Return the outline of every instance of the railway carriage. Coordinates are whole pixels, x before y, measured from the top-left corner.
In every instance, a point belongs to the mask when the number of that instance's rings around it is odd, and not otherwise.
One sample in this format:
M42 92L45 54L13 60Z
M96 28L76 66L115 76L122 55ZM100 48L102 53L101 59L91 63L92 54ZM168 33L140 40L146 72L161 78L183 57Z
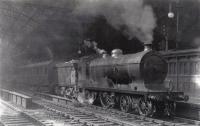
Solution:
M167 81L169 82L174 91L179 91L183 92L191 97L199 98L200 90L200 50L198 49L187 49L189 50L172 51L164 52L162 53L168 62L168 74L166 80Z
M44 61L46 62L34 63L30 64L19 67L17 71L17 77L18 77L17 81L17 85L16 87L22 88L26 88L37 91L43 91L47 92L54 84L56 79L55 78L57 77L55 73L54 64L52 61Z

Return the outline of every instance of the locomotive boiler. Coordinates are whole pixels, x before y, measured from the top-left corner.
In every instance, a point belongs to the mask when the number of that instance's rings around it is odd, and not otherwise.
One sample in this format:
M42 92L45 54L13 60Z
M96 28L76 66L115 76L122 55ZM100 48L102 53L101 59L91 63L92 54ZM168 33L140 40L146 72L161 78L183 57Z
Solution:
M149 91L147 92L164 90L165 86L164 88L163 82L166 76L167 72L167 64L166 62L159 54L152 51L144 51L134 54L123 55L121 54L112 54L115 56L103 58L99 58L91 61L88 68L90 72L89 80L90 80L95 83L91 83L92 87L103 87L101 86L108 88L120 88L121 90L142 91ZM115 51L121 51L119 50L113 50L114 53L118 53Z

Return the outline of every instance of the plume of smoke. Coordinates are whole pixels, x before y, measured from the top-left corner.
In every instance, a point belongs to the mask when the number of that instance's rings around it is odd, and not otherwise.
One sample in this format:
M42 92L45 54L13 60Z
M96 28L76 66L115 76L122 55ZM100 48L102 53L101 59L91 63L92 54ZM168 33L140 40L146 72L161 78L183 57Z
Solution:
M122 30L124 34L128 36L130 40L134 37L138 38L141 42L147 43L151 43L153 39L153 30L156 26L156 21L152 8L148 5L144 5L143 1L141 0L79 0L78 4L75 9L74 12L76 14L90 16L94 17L99 15L103 15L106 18L107 22L111 24L114 28L118 30Z
M97 44L98 46L97 42L88 40L84 40L83 42L85 46L88 46L86 47L91 48L95 50L97 52L95 53L102 54L107 52L103 49L98 48Z

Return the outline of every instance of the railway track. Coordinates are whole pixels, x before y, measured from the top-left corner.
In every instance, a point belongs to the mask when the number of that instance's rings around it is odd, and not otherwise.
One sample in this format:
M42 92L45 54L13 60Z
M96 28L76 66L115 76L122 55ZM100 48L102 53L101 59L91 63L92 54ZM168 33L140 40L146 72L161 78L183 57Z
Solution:
M26 111L27 116L28 115L35 120L38 120L36 121L42 124L42 126L63 126L67 125L66 120L66 118L59 115L60 114L55 113L52 111L50 111L46 109L42 108L43 109L37 109L37 111L30 112L32 111L28 110L30 111Z
M70 100L69 99L69 104L66 104L56 103L53 101L46 100L41 98L35 97L34 99L33 97L33 102L41 106L35 110L29 110L25 109L18 117L7 116L7 120L6 118L2 118L2 120L5 120L4 124L6 124L6 120L8 125L10 121L9 119L13 120L13 126L15 122L19 123L19 125L14 125L17 126L41 126L95 126L191 126L200 125L196 123L194 123L190 121L181 121L173 120L173 121L157 119L150 118L137 115L128 113L125 113L115 109L104 109L104 108L92 105L86 105L78 104L74 105L74 103Z
M10 115L2 115L0 120L2 125L3 126L12 126L10 125L15 126L38 126L36 125L23 116L19 114L20 115L12 115L8 114Z
M167 120L168 121L163 120L150 118L137 115L133 114L126 113L113 109L104 109L104 108L92 105L83 106L79 107L75 107L72 105L65 105L58 103L54 103L53 101L43 100L41 101L35 101L39 104L43 106L47 109L58 114L63 117L65 117L68 119L72 119L77 123L83 124L83 125L87 126L91 125L98 126L108 126L112 125L121 126L192 126L199 125L192 122L187 121L181 121L175 120L171 121Z
M39 104L48 110L53 112L59 115L61 116L59 117L63 117L67 120L64 121L71 126L71 125L90 126L120 126L124 125L124 124L117 122L112 121L108 119L102 118L101 116L97 116L92 112L88 112L83 110L83 109L71 106L64 106L56 104L55 104L52 102L41 100L43 101L34 101L38 104ZM131 124L130 126L132 126Z
M185 125L193 126L199 124L197 123L193 120L181 118L181 119L178 117L174 117L173 121L172 119L159 119L146 117L140 116L135 114L127 113L114 109L104 109L104 108L92 105L89 106L87 106L87 108L88 110L92 108L95 108L99 113L104 114L109 116L113 116L114 118L129 122L133 122L142 123L144 125L150 125L154 126L152 125L167 126L187 126Z
M40 124L36 122L26 115L17 109L10 108L12 107L6 104L1 99L0 102L0 109L1 107L0 111L1 109L0 114L0 126L40 126Z

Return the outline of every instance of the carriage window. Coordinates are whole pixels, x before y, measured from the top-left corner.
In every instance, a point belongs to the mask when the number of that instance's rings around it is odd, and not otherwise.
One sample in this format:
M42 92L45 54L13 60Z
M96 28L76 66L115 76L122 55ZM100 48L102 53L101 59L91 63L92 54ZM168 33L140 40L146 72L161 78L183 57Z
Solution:
M184 64L181 62L180 61L178 68L179 66L179 74L183 74L184 72Z
M32 76L33 74L32 67L31 69L30 67L29 71Z
M41 69L39 68L37 68L38 72L39 75L41 73Z
M191 74L193 75L194 74L195 66L194 62L192 62L191 65Z
M195 66L195 74L198 74L198 63L196 61Z
M41 69L37 68L36 70L38 75L39 74L39 70Z
M173 69L173 74L176 74L176 63L173 63L173 68L172 71Z
M181 74L184 74L184 64L186 63L182 62L181 65Z
M173 63L174 68L173 69L173 73L176 74L177 66L176 67L176 62Z
M39 69L39 74L42 74L43 67L42 67L40 68Z
M44 67L44 74L47 74L47 69L48 68Z
M182 62L178 63L178 74L181 74L181 67L182 63L180 63Z
M41 74L44 74L44 68L46 67L42 67L41 70Z
M189 66L189 74L191 75L193 72L193 65L190 61Z
M197 63L197 68L196 69L197 73L195 73L199 75L200 73L200 62Z
M43 67L40 69L42 75L43 73L44 75L44 67Z
M184 67L183 65L184 69L184 74L188 74L188 63L184 62Z
M191 63L193 64L192 67L192 74L195 75L196 73L196 62Z
M42 74L43 74L43 67L39 68L39 73Z
M39 74L43 74L43 67L42 67L40 68L39 69Z
M30 75L32 75L32 69L30 67L28 70Z

